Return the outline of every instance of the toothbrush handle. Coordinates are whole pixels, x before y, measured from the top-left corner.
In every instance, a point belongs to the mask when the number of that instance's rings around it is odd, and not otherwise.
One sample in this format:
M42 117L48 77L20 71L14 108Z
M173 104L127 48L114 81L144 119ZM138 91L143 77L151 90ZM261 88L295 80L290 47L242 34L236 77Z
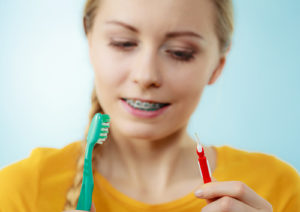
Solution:
M92 158L92 151L89 150L94 148L93 147L91 148L87 147L87 151L85 155L84 165L83 176L82 185L80 195L78 201L76 210L82 210L89 211L91 207L92 203L92 196L94 185L92 167L92 162L91 164Z

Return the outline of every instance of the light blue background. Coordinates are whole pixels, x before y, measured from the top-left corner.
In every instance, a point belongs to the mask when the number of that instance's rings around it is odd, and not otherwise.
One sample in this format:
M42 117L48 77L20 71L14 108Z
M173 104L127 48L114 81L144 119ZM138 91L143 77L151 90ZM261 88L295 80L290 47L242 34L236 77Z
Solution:
M42 0L13 0L0 0L0 133L1 137L0 150L0 168L17 161L28 156L34 147L62 147L69 143L82 138L87 123L93 79L92 69L88 59L87 43L83 33L81 16L85 0ZM235 0L235 16L236 27L232 49L222 76L213 86L208 86L204 92L199 106L191 121L189 133L197 132L204 144L227 145L246 150L263 152L274 155L292 165L299 171L300 126L300 82L299 54L300 46L300 1L296 0L281 1L277 0L255 0L247 1Z

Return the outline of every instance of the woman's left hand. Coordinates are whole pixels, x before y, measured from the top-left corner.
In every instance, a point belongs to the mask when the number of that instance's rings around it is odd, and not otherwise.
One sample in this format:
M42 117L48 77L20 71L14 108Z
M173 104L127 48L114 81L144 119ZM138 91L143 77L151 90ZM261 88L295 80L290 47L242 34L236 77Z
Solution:
M249 187L245 184L239 181L226 181L222 182L213 182L207 183L201 186L195 193L197 197L202 199L206 199L208 204L202 209L202 212L222 211L225 212L271 212L273 211L271 204L256 193Z

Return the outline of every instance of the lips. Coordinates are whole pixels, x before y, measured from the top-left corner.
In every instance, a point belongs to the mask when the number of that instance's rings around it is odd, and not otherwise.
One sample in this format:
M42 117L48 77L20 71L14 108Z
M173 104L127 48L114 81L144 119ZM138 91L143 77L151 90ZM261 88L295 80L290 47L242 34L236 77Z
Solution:
M125 101L126 101L130 100L134 102L138 101L143 102L145 102L155 104L169 105L171 103L157 101L155 100L149 100L138 98L120 98Z
M132 107L136 109L147 111L154 111L169 105L169 103L162 103L150 100L151 101L146 100L143 101L135 99L131 99L123 98L122 100Z
M170 103L159 103L158 101L148 100L145 101L145 99L143 100L139 99L121 98L121 104L125 110L126 111L133 116L140 118L153 118L158 117L165 113L170 107Z

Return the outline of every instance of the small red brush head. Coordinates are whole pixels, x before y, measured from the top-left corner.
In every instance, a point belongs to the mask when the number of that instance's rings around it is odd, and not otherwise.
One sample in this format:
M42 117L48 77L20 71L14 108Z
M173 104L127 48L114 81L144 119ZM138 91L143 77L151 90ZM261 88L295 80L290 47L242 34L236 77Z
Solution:
M196 150L199 157L204 157L204 150L202 146L198 145L197 146L197 150ZM199 150L200 150L200 151L199 152Z

